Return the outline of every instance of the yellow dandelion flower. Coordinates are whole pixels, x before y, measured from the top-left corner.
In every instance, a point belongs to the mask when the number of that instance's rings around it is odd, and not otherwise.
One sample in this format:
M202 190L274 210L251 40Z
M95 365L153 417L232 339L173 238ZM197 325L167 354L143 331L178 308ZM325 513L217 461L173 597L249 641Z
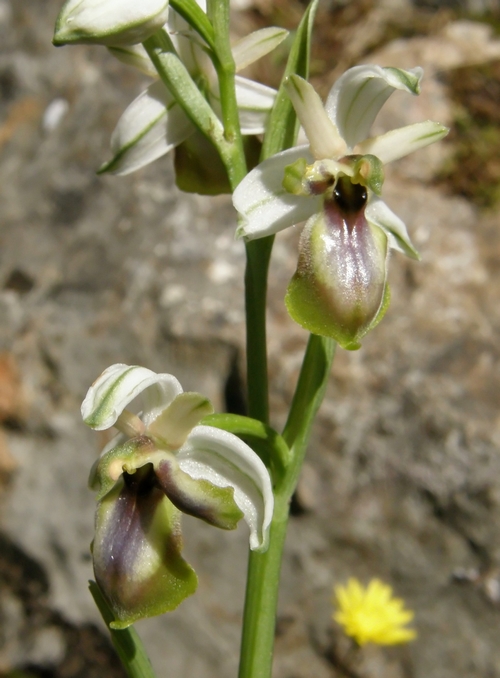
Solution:
M354 639L361 646L370 642L381 645L391 645L409 642L417 636L416 631L410 628L403 628L414 618L414 612L404 609L404 603L402 599L393 597L393 592L390 586L377 579L373 579L365 589L356 578L350 578L346 585L335 586L334 591L338 609L333 618L343 627L346 634Z

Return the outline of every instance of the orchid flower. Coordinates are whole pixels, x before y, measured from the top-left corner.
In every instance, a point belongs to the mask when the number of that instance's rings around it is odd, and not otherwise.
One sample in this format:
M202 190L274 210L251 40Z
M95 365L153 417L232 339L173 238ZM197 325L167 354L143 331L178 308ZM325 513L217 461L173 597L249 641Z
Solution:
M187 139L195 131L195 127L162 82L156 81L134 100L124 112L111 137L112 159L101 167L100 172L108 172L118 175L126 175L152 162L167 153ZM215 70L198 34L171 8L166 28L180 58L216 113L220 112L218 85ZM257 135L264 132L267 116L274 103L276 92L271 88L243 77L236 76L236 94L242 135ZM271 51L285 39L288 34L286 30L272 27L256 31L235 44L232 50L237 72ZM153 65L141 45L112 48L111 52L119 59L138 68L149 75L157 76ZM205 12L205 0L197 0L201 7Z
M285 85L310 144L286 150L266 160L249 173L236 189L232 200L242 219L237 233L247 239L264 237L308 219L300 239L298 268L287 290L286 303L291 317L312 333L332 337L347 349L359 349L359 341L382 317L388 305L387 266L389 247L418 259L403 222L380 198L383 181L383 165L439 140L447 134L447 127L432 121L420 122L374 137L368 137L373 121L382 106L395 89L418 95L423 69L404 70L367 65L350 68L333 86L324 105L311 85L298 76L292 74Z
M168 12L168 0L114 0L67 0L63 6L57 18L53 41L55 45L86 43L108 45L128 45L142 42L153 34L163 26L167 20Z
M210 402L198 393L185 392L175 377L168 374L157 374L143 367L117 364L107 368L91 387L82 405L83 420L92 428L99 431L116 427L121 433L106 446L91 472L90 486L98 492L95 533L92 549L95 577L115 615L114 628L124 628L137 620L172 610L197 588L196 574L181 556L182 542L180 527L181 512L192 515L222 529L234 529L243 517L250 528L250 549L266 551L273 510L273 494L269 474L263 462L251 448L233 434L210 426L199 425L200 420L213 411ZM142 397L144 408L139 416L126 409L138 396Z

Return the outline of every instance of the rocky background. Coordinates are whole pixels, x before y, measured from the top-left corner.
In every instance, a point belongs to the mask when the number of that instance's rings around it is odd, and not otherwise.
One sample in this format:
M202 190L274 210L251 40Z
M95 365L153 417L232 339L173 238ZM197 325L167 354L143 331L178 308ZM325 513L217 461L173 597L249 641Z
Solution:
M391 166L384 189L387 202L406 222L423 259L419 264L395 254L391 263L392 306L382 324L367 337L359 353L338 352L297 495L286 549L278 624L275 677L284 678L500 678L500 345L500 226L498 212L500 193L500 10L497 0L439 1L380 0L324 1L320 9L312 63L312 79L323 93L346 67L361 62L426 69L421 97L394 94L377 123L379 131L431 117L453 127L449 139ZM0 0L0 675L4 678L120 678L124 676L88 592L94 500L86 485L88 471L104 441L81 424L78 407L91 381L111 362L140 363L157 371L174 372L185 388L208 394L218 410L243 411L243 329L242 297L243 244L234 240L235 216L227 196L210 199L177 191L170 157L125 178L96 177L95 170L109 155L109 136L122 110L146 86L143 78L111 58L103 48L52 48L50 34L61 0ZM236 675L246 561L246 530L228 533L185 519L186 554L200 576L199 592L170 615L137 624L160 678L228 678ZM332 622L332 586L350 577L384 579L415 611L419 639L406 647L351 652L341 629ZM282 425L293 390L307 336L286 315L282 295L295 266L299 228L278 235L271 268L269 312L273 424ZM304 6L296 0L248 0L235 16L235 34L268 24L296 26ZM275 85L285 55L278 52L254 74Z

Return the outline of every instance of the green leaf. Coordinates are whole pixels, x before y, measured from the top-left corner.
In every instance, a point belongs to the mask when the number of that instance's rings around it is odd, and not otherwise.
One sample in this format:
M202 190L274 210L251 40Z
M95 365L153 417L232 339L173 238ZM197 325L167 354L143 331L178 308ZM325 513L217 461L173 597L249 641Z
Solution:
M261 158L262 160L290 147L294 144L298 127L296 114L285 88L284 84L289 75L296 74L307 80L309 69L310 51L312 30L315 14L319 0L313 0L307 8L297 29L290 51L288 60L275 103L270 115L266 130Z
M214 34L213 27L207 16L195 0L170 0L170 7L174 9L179 15L183 17L185 21L191 25L205 41L210 48L214 51Z
M290 461L290 452L283 438L271 427L255 419L239 415L229 414L213 414L204 418L201 423L208 426L212 426L229 432L239 437L252 448L270 470L274 485L277 485L285 473Z

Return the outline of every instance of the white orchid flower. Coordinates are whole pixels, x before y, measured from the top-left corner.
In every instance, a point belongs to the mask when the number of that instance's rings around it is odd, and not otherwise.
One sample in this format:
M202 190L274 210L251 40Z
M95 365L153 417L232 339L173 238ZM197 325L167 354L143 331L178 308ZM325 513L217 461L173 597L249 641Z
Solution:
M142 42L152 35L164 25L168 16L168 0L93 0L67 0L63 6L57 18L53 41L55 45L86 43L109 45L129 45Z
M146 165L167 153L184 141L196 130L194 126L161 81L157 81L132 102L122 115L111 137L112 159L101 167L100 172L107 172L118 175L126 175ZM204 94L217 114L220 110L217 78L211 61L200 42L201 38L193 30L172 8L166 28L181 60L197 83L204 89ZM242 135L257 135L264 132L267 116L274 103L276 93L274 89L240 76L236 76L236 94ZM259 30L247 36L234 45L233 51L237 72L277 47L289 35L285 29L271 27ZM149 74L155 74L155 70L144 49L139 46L111 49L115 56ZM198 0L198 3L205 12L205 1Z
M447 128L436 122L428 121L406 126L375 137L368 137L371 126L382 105L396 89L418 95L422 71L419 67L408 71L369 65L351 68L334 84L324 106L312 86L300 77L291 75L287 83L287 90L310 144L289 149L266 160L249 173L236 189L232 202L241 216L238 234L248 239L264 237L308 219L301 237L298 269L288 288L286 303L291 316L312 333L332 337L347 349L360 348L359 339L380 320L388 305L387 264L389 247L398 250L413 258L419 258L404 224L380 198L383 176L383 165L437 141L447 134Z
M250 548L259 551L266 550L274 500L269 474L264 464L253 450L233 434L210 426L199 425L200 420L213 411L210 402L200 394L184 392L176 378L168 374L157 374L143 367L117 364L106 369L89 390L81 408L84 422L96 430L105 430L114 426L121 432L103 451L91 473L90 484L98 493L93 559L96 580L115 613L115 628L123 628L137 620L173 609L196 589L197 580L194 572L181 556L182 542L179 522L182 511L223 529L234 529L243 517L250 529ZM140 395L144 406L141 415L132 414L127 408Z

